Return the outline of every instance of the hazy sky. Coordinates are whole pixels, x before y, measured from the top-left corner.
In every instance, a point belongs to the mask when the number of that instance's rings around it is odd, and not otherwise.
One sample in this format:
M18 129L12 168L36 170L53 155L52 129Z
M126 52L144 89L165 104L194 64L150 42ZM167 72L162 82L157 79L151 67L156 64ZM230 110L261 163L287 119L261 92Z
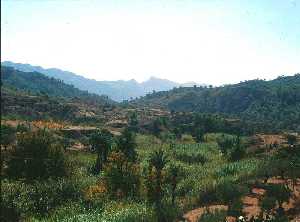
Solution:
M95 1L81 0L48 0L33 1L27 0L3 0L1 10L1 59L42 66L47 68L55 67L77 73L89 78L100 80L134 79L141 81L153 76L181 82L193 81L217 85L227 83L232 83L257 78L274 78L282 74L290 75L300 71L300 0L231 0L199 0L189 1L181 0L159 1L99 0Z

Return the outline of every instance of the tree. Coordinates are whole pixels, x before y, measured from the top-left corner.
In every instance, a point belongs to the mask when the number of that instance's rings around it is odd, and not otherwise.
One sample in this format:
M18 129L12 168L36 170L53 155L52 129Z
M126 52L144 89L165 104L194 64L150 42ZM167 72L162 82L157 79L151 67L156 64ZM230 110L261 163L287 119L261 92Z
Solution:
M296 136L292 134L288 134L286 137L287 139L287 143L288 141L289 146L294 146L295 145L297 141L297 137Z
M137 196L139 188L140 180L139 167L138 163L129 162L124 153L120 152L121 151L115 152L114 151L109 154L107 163L104 166L104 177L107 183L109 191L114 195L119 198L125 196L129 196L133 197Z
M283 206L282 206L284 202L288 202L290 197L291 197L291 192L289 188L285 185L281 184L272 184L267 188L267 193L265 194L269 197L274 197L277 201L280 209L278 210L283 210Z
M91 135L90 140L90 144L93 150L95 150L97 154L96 164L95 165L95 169L96 173L98 173L102 170L103 166L103 164L107 162L107 157L112 145L112 134L107 130L100 130L102 131L97 131L93 134Z
M138 117L136 112L132 112L131 114L130 112L129 119L129 126L130 130L131 130L135 132L139 131L138 130Z
M228 136L224 136L226 135L222 134L221 138L218 138L217 141L219 147L223 155L227 155L227 154L231 148L232 148L234 144L234 140L230 137Z
M171 193L171 197L172 205L176 204L175 203L176 192L176 188L178 183L179 171L179 167L175 165L171 165L169 170L170 176Z
M17 143L15 147L13 147L10 158L7 164L8 168L7 170L7 174L12 177L19 178L25 178L29 180L36 179L45 179L51 177L62 177L68 174L68 164L67 159L64 152L63 146L60 144L58 142L51 133L45 130L39 130L35 132L31 132L20 134L17 138Z
M266 215L270 215L273 209L275 209L276 205L276 198L271 196L265 196L260 203L260 206L263 211Z
M155 151L151 154L149 162L151 167L152 166L155 170L155 193L154 195L156 208L158 213L159 221L163 221L164 220L163 217L161 210L161 202L163 197L162 186L162 171L166 165L168 161L167 157L163 150L159 149L160 150Z
M241 142L240 136L237 136L234 142L232 149L230 153L230 158L232 161L236 161L239 160L245 156L245 148L243 144Z
M1 123L1 145L5 148L3 149L7 150L7 147L13 143L15 139L15 129L12 127L8 125L2 125Z
M123 132L121 136L118 138L117 142L117 146L119 150L125 154L126 158L128 158L129 161L136 161L137 153L136 155L135 147L136 149L135 135L130 129L126 128Z

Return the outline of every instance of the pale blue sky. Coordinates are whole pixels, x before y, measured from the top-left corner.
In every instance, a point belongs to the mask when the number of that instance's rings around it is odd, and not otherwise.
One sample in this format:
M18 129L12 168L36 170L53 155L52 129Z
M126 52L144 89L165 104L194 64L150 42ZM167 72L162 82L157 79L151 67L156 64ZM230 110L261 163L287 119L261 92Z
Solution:
M187 1L183 0L163 1L126 1L50 0L39 1L35 0L2 0L1 15L1 51L2 61L6 60L43 66L47 68L55 67L74 72L98 80L136 79L141 82L151 76L155 76L181 82L193 81L216 85L258 78L272 79L282 74L290 75L300 71L300 0L250 0L241 1L201 0Z

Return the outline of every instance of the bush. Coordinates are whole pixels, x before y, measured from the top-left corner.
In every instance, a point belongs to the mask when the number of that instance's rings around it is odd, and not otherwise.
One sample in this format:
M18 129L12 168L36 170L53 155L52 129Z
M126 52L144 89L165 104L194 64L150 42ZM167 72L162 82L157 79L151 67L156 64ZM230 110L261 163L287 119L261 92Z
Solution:
M188 163L188 164L199 163L202 165L203 165L209 160L203 154L198 152L190 153L183 151L176 151L175 154L175 158L181 161Z
M218 200L217 194L216 190L217 188L215 184L208 184L200 190L199 195L199 202L203 204L208 203L212 203Z
M44 130L40 130L36 132L31 132L20 134L18 137L17 144L12 151L10 158L7 163L7 174L12 177L17 178L25 178L29 180L38 179L46 179L50 177L62 177L68 174L68 162L65 155L64 150L62 145L58 144L52 135L48 132Z
M140 182L139 173L139 165L128 161L124 153L120 152L111 152L111 154L109 155L107 164L104 167L104 177L108 187L109 192L114 196L120 198L124 196L136 196L139 189Z
M186 134L183 134L181 138L181 141L184 143L190 144L195 143L195 142L194 138L190 135Z
M14 142L15 138L15 129L12 127L8 125L2 125L1 123L1 131L0 135L1 143L1 147L2 145L5 149Z
M227 204L229 204L239 199L242 195L246 193L248 189L239 185L226 180L218 184L216 190L216 195L218 199L219 200L224 203Z
M276 205L276 198L274 197L265 196L260 203L260 206L262 210L268 214L274 209L275 209Z
M229 205L229 206L227 214L230 216L237 217L242 215L243 214L242 210L243 208L243 204L241 200L239 199L235 200Z
M282 205L284 202L288 202L290 197L291 197L291 191L288 187L288 186L281 184L270 184L267 188L266 196L267 195L269 197L274 197L277 201L280 207L282 207Z
M50 179L43 181L36 181L32 184L28 184L21 182L13 182L4 180L1 185L2 192L1 199L1 209L2 213L1 214L5 221L17 221L13 218L23 218L32 215L38 216L46 215L51 210L69 200L76 200L80 199L81 193L81 189L80 185L77 181L71 180L67 180L63 179L55 180Z
M225 221L226 217L226 211L222 210L217 210L213 212L207 212L202 215L198 220L198 222L220 222Z

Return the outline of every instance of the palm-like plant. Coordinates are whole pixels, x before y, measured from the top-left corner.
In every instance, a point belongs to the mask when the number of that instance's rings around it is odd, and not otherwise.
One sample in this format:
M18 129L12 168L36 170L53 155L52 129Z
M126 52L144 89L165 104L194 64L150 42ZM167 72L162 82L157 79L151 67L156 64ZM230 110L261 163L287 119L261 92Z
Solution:
M171 187L172 201L173 206L175 202L175 193L178 181L179 171L179 167L175 165L172 165L170 168L171 183Z
M168 161L167 156L164 152L164 151L160 149L153 152L150 157L150 165L155 168L156 176L156 188L155 199L157 207L159 208L161 204L162 194L161 183L162 185L162 171L163 169L166 165Z
M118 149L124 153L126 157L130 161L136 161L136 159L137 155L135 150L136 146L135 138L135 134L127 128L126 128L120 137L118 138L117 143Z
M102 170L103 166L103 165L107 160L108 153L111 147L112 143L112 135L109 131L105 130L101 130L103 131L98 131L93 134L90 139L90 143L92 147L93 150L95 150L97 154L97 158L95 168L96 172L98 173Z

